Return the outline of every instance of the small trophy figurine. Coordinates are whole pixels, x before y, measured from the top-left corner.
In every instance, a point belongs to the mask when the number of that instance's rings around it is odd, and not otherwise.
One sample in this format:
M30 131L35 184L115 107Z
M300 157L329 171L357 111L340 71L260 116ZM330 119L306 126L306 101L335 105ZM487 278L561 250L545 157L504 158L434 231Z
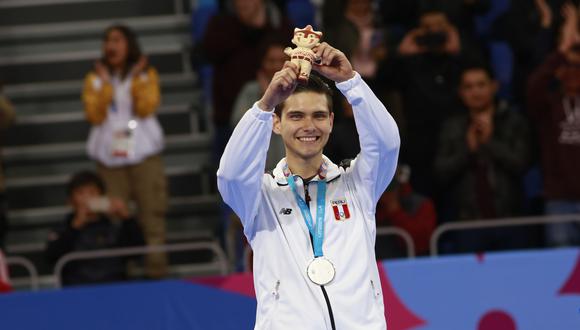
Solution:
M312 48L318 45L323 34L318 31L314 31L311 25L308 25L302 29L295 28L292 43L298 47L293 49L288 47L283 51L291 58L291 62L295 64L299 67L300 71L298 79L299 83L304 84L308 82L309 77L312 67L312 63L316 61L316 55L312 50Z

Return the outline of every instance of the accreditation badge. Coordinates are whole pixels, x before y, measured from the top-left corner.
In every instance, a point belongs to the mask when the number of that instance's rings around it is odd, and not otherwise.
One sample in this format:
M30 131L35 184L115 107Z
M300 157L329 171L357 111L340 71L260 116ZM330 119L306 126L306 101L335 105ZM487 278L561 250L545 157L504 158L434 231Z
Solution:
M137 126L137 122L135 120L131 120L126 123L122 122L121 124L117 123L114 128L113 133L111 149L111 156L118 158L129 158L133 156L135 144L134 133Z
M346 220L350 218L350 212L346 198L341 198L339 199L330 201L333 210L334 216L336 221L342 221Z

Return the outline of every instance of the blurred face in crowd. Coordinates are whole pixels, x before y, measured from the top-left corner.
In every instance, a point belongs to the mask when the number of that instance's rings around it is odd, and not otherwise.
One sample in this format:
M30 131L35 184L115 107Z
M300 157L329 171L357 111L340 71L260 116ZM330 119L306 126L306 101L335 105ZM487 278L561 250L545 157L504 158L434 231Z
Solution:
M361 17L366 15L371 12L372 8L370 0L348 0L346 8L346 12L352 15L357 17Z
M235 11L242 22L251 22L254 16L258 14L262 9L264 5L262 0L234 0L234 7Z
M498 85L496 81L492 79L486 71L482 69L472 69L465 71L462 75L459 90L460 97L464 104L469 110L479 112L489 109L493 104L498 89Z
M429 12L422 15L419 22L419 27L426 32L432 33L435 32L445 32L450 24L445 13L441 12Z
M107 35L103 44L103 53L106 61L112 68L117 69L122 69L126 65L128 57L128 42L124 34L120 31L116 29L112 29Z
M78 187L74 189L70 196L70 202L73 208L74 209L78 209L83 206L86 206L89 200L100 197L102 193L96 185L92 184L83 185Z
M575 96L580 95L580 64L567 64L559 68L556 73L559 80L561 81L563 90L564 93L569 96Z
M274 132L282 136L286 149L287 157L305 160L310 160L320 156L332 130L334 114L330 112L326 94L307 91L293 94L284 101L284 105L281 113L281 118L274 115Z
M284 52L284 48L280 45L274 45L269 47L262 61L262 66L261 68L265 76L270 80L276 72L282 69L285 62L288 57Z

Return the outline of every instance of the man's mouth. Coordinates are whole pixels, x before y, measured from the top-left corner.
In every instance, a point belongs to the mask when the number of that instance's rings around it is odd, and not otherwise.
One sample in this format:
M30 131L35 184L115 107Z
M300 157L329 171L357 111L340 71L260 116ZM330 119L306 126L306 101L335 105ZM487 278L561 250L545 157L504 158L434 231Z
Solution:
M298 137L298 139L299 141L309 143L317 141L320 138L317 136L309 136L305 137Z

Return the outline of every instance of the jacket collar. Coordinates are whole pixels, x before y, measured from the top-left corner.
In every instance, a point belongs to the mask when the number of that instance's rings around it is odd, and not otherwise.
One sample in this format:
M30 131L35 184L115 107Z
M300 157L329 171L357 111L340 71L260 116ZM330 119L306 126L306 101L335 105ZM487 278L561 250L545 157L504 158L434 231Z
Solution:
M340 176L340 171L338 166L330 161L327 157L323 155L323 162L319 170L318 174L311 181L315 181L322 180L331 181ZM278 185L288 185L287 178L292 174L289 169L287 163L286 158L283 158L277 165L273 171L273 175Z

